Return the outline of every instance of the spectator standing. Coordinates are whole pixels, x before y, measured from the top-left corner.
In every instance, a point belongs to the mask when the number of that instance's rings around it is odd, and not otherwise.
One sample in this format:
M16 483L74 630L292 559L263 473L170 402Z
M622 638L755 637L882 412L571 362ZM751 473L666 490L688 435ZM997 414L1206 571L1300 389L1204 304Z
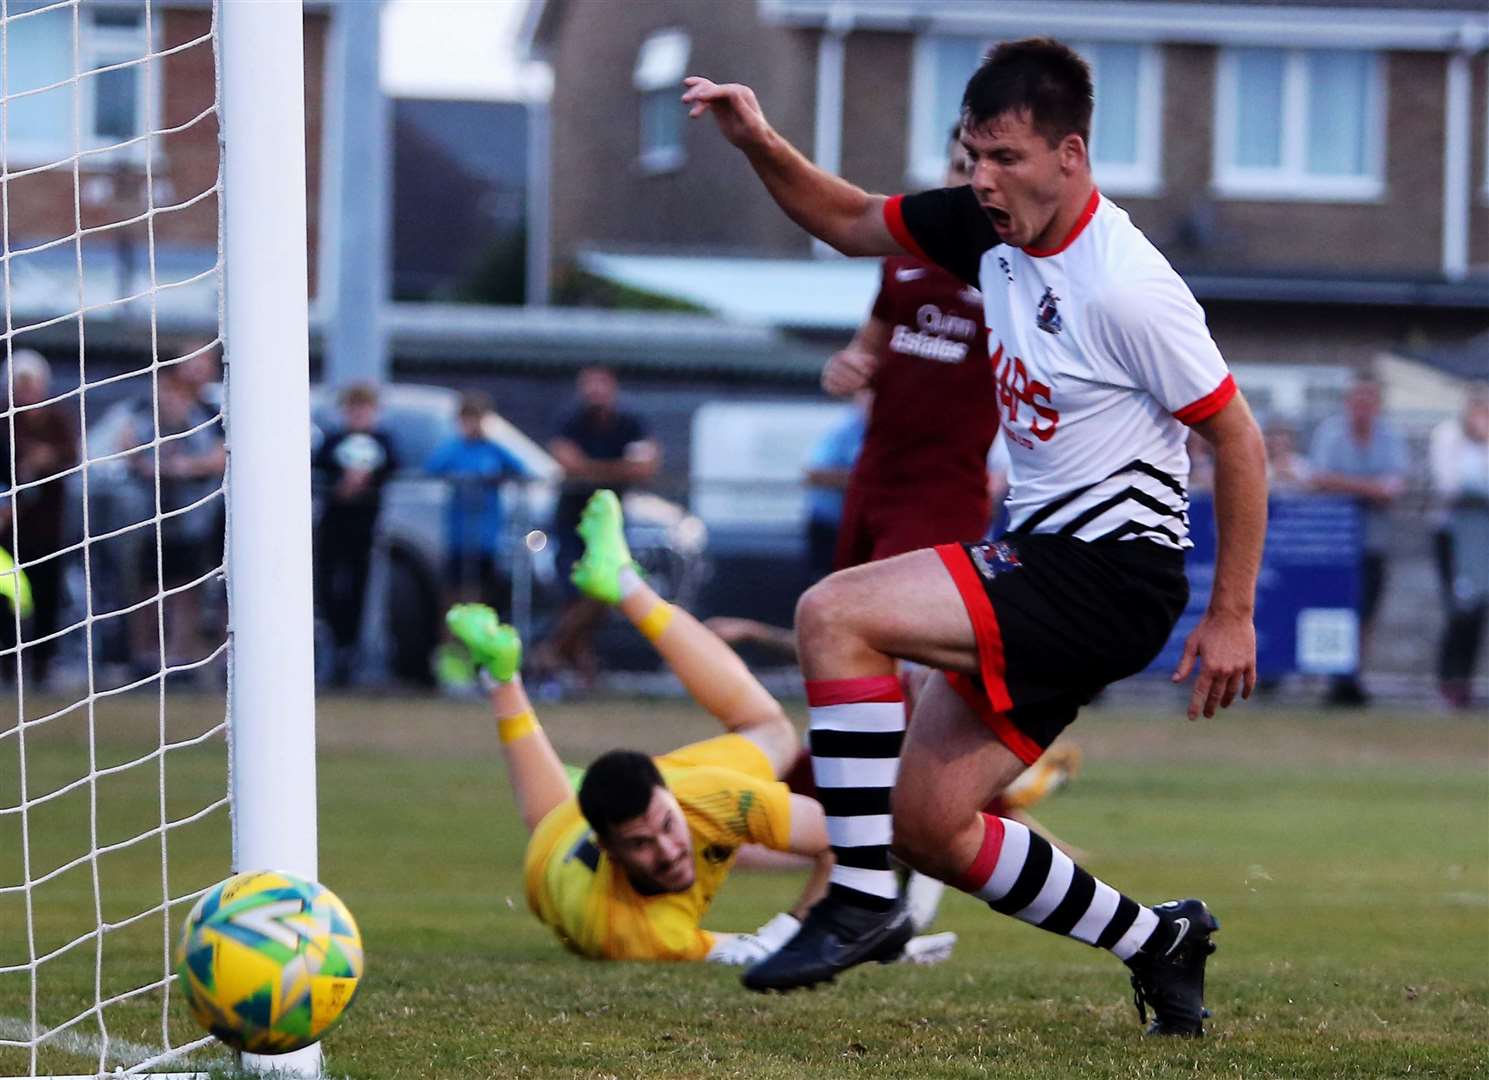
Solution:
M577 529L584 505L595 491L607 487L622 496L629 487L654 478L660 464L660 451L641 416L619 407L619 383L613 372L601 366L582 369L576 379L577 403L562 417L548 448L564 471L562 491L555 510L553 533L558 545L557 566L568 598L549 636L535 651L534 666L550 675L567 668L575 669L586 682L592 681L598 666L591 642L592 632L606 613L606 606L579 594L569 583L569 572L584 550Z
M47 682L59 639L46 639L61 627L61 612L66 600L63 577L66 558L55 554L65 547L67 514L65 474L78 463L78 432L75 400L45 404L51 392L52 372L48 361L34 350L22 349L13 353L5 384L10 388L11 422L0 424L0 480L5 496L0 502L0 543L23 568L30 582L34 613L27 637L36 643L25 648L31 680L43 685ZM0 617L0 648L15 645L16 625L8 606ZM12 664L0 664L0 673L14 672Z
M372 383L349 383L338 395L342 426L327 433L313 457L313 473L326 494L315 538L315 582L320 608L330 625L335 649L331 676L335 685L347 685L358 658L358 644L375 530L385 484L399 464L389 435L379 425L379 395Z
M500 485L507 480L527 478L530 473L511 451L486 436L482 426L491 409L491 401L484 393L467 393L461 397L457 416L458 432L436 446L425 465L426 473L448 480L445 576L448 593L446 607L461 602L482 602L507 612L510 586L499 563L498 550L505 522Z
M1311 488L1319 492L1353 497L1361 507L1364 519L1361 592L1358 612L1360 627L1360 658L1366 654L1372 626L1386 581L1390 531L1389 507L1403 494L1408 463L1405 441L1397 428L1381 418L1382 392L1378 382L1364 375L1356 380L1346 396L1344 412L1323 419L1314 436L1310 451ZM1357 672L1332 679L1326 702L1337 705L1366 705L1369 701Z
M1472 679L1489 609L1489 385L1479 384L1472 389L1460 417L1443 422L1431 433L1430 466L1433 492L1438 505L1438 527L1435 537L1435 551L1444 598L1446 621L1439 652L1439 680L1444 699L1455 708L1469 708L1472 703Z
M1268 425L1265 431L1265 440L1267 455L1269 491L1280 494L1293 494L1307 490L1311 476L1308 460L1297 450L1296 433L1292 427L1284 423L1275 422Z
M804 478L807 486L807 567L810 585L833 571L844 509L845 493L863 445L867 421L866 410L872 394L864 391L855 396L853 409L818 440L810 453Z
M202 658L204 579L223 562L224 514L222 499L210 497L220 490L227 459L220 411L204 399L205 388L219 377L215 345L202 344L187 352L184 358L158 370L156 401L136 404L128 445L141 448L128 459L134 479L146 488L149 514L159 512L158 545L149 526L138 556L141 586L160 598L159 604L140 608L131 621L133 662L137 675L159 671L165 666L189 663ZM160 651L160 618L164 619L164 655ZM158 435L156 448L143 445ZM155 501L157 462L159 499Z

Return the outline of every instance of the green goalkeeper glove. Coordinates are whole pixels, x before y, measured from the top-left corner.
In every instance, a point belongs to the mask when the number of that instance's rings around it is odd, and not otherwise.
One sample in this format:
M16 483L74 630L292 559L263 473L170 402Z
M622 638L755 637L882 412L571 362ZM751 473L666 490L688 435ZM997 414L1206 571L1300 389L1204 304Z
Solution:
M520 668L522 648L521 640L515 628L499 622L496 612L487 605L475 603L456 604L447 612L446 621L454 637L464 644L477 666L499 683L511 682Z
M23 570L18 568L10 554L4 548L0 548L0 596L7 597L23 619L32 615L33 607L32 592L28 577Z
M633 560L624 535L624 518L620 502L614 491L602 489L595 492L586 503L576 530L585 543L585 550L571 571L571 581L586 595L608 604L618 604L624 591L622 577L627 571L640 575L640 569Z

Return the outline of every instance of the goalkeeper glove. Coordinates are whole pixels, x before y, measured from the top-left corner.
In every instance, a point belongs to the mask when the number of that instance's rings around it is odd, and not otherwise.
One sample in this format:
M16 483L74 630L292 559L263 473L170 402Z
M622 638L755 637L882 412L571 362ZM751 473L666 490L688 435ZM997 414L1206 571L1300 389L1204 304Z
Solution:
M734 966L746 966L751 965L773 954L796 935L801 926L800 920L790 914L783 911L753 933L733 934L720 934L713 948L706 956L707 961Z
M0 595L8 598L23 619L32 615L33 607L32 592L28 577L23 570L18 568L10 554L4 548L0 548Z
M511 682L520 668L522 647L519 635L513 626L500 623L494 610L485 604L465 603L452 606L446 616L446 622L453 636L468 648L473 660L484 675L500 683Z

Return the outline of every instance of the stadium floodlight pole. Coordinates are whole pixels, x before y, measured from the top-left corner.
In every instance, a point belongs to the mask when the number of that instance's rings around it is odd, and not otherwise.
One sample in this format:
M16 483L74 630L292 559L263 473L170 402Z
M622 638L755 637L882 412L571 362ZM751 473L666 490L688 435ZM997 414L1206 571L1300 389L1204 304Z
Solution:
M312 600L303 19L301 0L221 0L222 129L224 146L225 337L228 467L230 664L230 745L235 870L284 869L315 881L318 875ZM282 1056L244 1055L244 1069L298 1077L321 1076L319 1045Z

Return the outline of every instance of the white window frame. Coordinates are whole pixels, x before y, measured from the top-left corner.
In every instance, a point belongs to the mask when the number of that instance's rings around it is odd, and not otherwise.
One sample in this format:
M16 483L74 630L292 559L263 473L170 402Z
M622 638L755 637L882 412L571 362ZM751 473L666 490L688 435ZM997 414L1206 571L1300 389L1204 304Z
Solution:
M101 9L138 10L126 4L85 5L78 13L78 62L83 71L76 78L74 92L81 95L77 116L83 133L81 146L75 146L71 127L57 131L52 139L8 140L6 148L11 170L64 161L81 151L79 166L82 171L105 169L120 161L143 162L150 141L144 138L124 148L101 152L100 148L114 144L116 137L99 138L96 133L95 71L136 59L138 90L135 106L135 133L128 138L138 138L156 128L164 90L163 65L156 61L138 59L135 54L150 55L163 30L159 12L152 14L152 26L137 31L98 26L92 16ZM154 79L147 79L144 66L153 62L157 65Z
M1154 196L1162 190L1162 139L1164 68L1162 46L1151 42L1138 42L1139 52L1137 118L1137 161L1130 164L1092 164L1097 184L1105 194L1144 197ZM977 35L917 34L912 51L906 177L912 187L938 187L945 173L944 138L953 117L935 116L934 92L935 88L936 42L950 37L975 37ZM1084 40L1069 43L1092 64L1093 80L1100 79L1089 50L1100 44L1127 44L1131 42ZM918 153L918 148L935 144L936 154ZM984 49L992 46L998 39L990 36L983 43Z
M1120 196L1153 197L1162 192L1162 132L1164 112L1164 68L1163 49L1153 43L1140 43L1139 48L1137 99L1137 161L1130 163L1102 163L1092 160L1093 175L1102 193ZM1100 108L1099 63L1094 54L1094 47L1103 44L1129 44L1125 42L1073 41L1069 45L1086 58L1091 67L1096 91L1096 109Z
M683 141L684 125L679 125L677 144L649 147L645 143L645 117L647 103L668 94L675 103L681 92L681 83L691 52L691 38L687 31L676 26L648 33L637 52L637 60L633 75L633 84L638 93L637 133L638 143L638 163L644 172L653 174L674 171L681 168L687 159ZM648 62L648 53L669 48L680 52L680 61L662 66ZM676 107L682 109L680 102Z
M1483 120L1484 138L1483 142L1482 183L1480 190L1480 202L1489 207L1489 64L1485 64L1486 70L1485 91L1483 103Z
M1222 48L1216 67L1216 95L1211 190L1219 198L1240 200L1349 202L1367 203L1383 201L1386 192L1385 175L1387 58L1383 51L1373 51L1365 103L1365 174L1357 176L1334 176L1311 173L1306 170L1308 124L1308 52L1327 50L1283 49L1282 126L1282 164L1275 168L1241 167L1232 161L1237 134L1239 78L1236 49Z

